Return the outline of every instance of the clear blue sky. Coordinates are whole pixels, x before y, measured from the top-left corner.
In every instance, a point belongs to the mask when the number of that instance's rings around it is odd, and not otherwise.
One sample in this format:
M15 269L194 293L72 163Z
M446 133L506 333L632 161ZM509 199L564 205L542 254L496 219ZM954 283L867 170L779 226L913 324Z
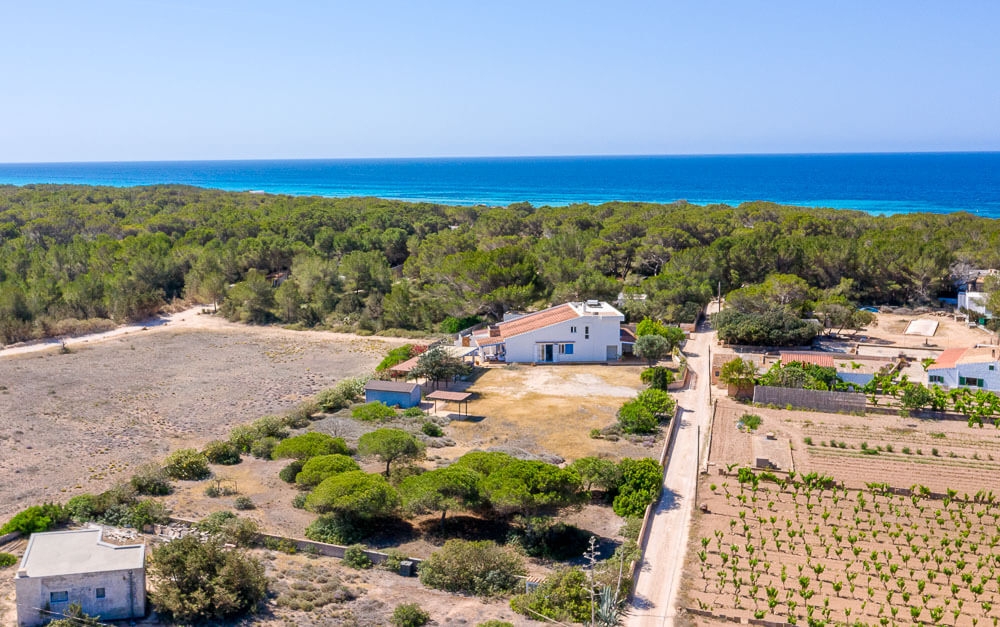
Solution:
M197 0L57 1L0 0L3 33L0 37L0 162L272 158L979 150L1000 150L1000 2L747 0L618 2L443 2L329 2Z

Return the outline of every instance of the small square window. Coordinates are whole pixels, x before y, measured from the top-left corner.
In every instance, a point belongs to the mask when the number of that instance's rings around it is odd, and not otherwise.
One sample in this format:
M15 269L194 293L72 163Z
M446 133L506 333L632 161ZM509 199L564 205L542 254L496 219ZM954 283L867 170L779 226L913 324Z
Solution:
M584 331L585 339L589 339L589 326L585 326Z
M577 327L575 326L571 326L570 329L570 333L574 333L573 334L577 333Z
M68 591L60 591L56 592L50 592L50 603L63 603L68 601Z
M995 365L992 364L988 366L990 371L994 371L995 369Z
M105 588L101 587L100 588L96 588L96 597L97 599L101 599L105 598L106 595Z

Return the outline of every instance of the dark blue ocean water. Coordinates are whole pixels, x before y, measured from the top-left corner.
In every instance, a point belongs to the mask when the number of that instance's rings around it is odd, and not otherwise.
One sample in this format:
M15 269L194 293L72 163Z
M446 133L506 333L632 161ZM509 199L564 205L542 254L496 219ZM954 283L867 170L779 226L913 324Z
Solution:
M34 164L0 164L0 184L62 183L125 186L173 183L237 191L255 190L282 194L335 196L368 196L440 203L504 205L525 200L537 205L564 205L574 203L598 203L611 200L669 202L681 199L698 204L767 200L785 204L856 209L876 213L965 211L1000 218L1000 153L908 153L894 154L493 158L146 162Z

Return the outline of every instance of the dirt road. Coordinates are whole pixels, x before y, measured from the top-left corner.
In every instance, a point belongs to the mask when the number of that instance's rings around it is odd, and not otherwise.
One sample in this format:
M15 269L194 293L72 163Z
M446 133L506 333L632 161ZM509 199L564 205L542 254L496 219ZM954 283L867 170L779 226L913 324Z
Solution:
M675 442L668 460L663 489L663 494L655 512L646 543L640 572L637 578L634 597L628 623L630 627L672 625L676 610L675 603L682 575L700 457L699 426L702 443L708 432L710 414L709 391L710 348L715 334L706 328L691 335L684 348L694 377L688 388L676 395L681 411L677 419L681 420Z

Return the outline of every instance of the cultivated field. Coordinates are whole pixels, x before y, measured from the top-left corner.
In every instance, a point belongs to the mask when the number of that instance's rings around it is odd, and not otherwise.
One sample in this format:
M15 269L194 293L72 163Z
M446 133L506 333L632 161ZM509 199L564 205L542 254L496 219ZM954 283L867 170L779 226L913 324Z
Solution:
M686 570L691 578L685 590L685 606L727 616L816 624L861 622L869 625L913 623L969 625L991 624L1000 613L993 606L1000 601L1000 493L991 495L1000 466L1000 434L994 428L971 429L962 421L932 421L881 415L857 416L756 408L721 398L713 424L709 475L701 477L699 499L710 513L696 513ZM786 482L788 474L775 472L772 481L744 476L741 484L736 470L751 463L753 435L736 430L736 422L747 412L762 416L759 433L769 431L789 440L797 482ZM830 477L836 486L808 485L802 477ZM915 490L915 496L885 492L885 487ZM930 498L929 493L948 494L951 499Z

